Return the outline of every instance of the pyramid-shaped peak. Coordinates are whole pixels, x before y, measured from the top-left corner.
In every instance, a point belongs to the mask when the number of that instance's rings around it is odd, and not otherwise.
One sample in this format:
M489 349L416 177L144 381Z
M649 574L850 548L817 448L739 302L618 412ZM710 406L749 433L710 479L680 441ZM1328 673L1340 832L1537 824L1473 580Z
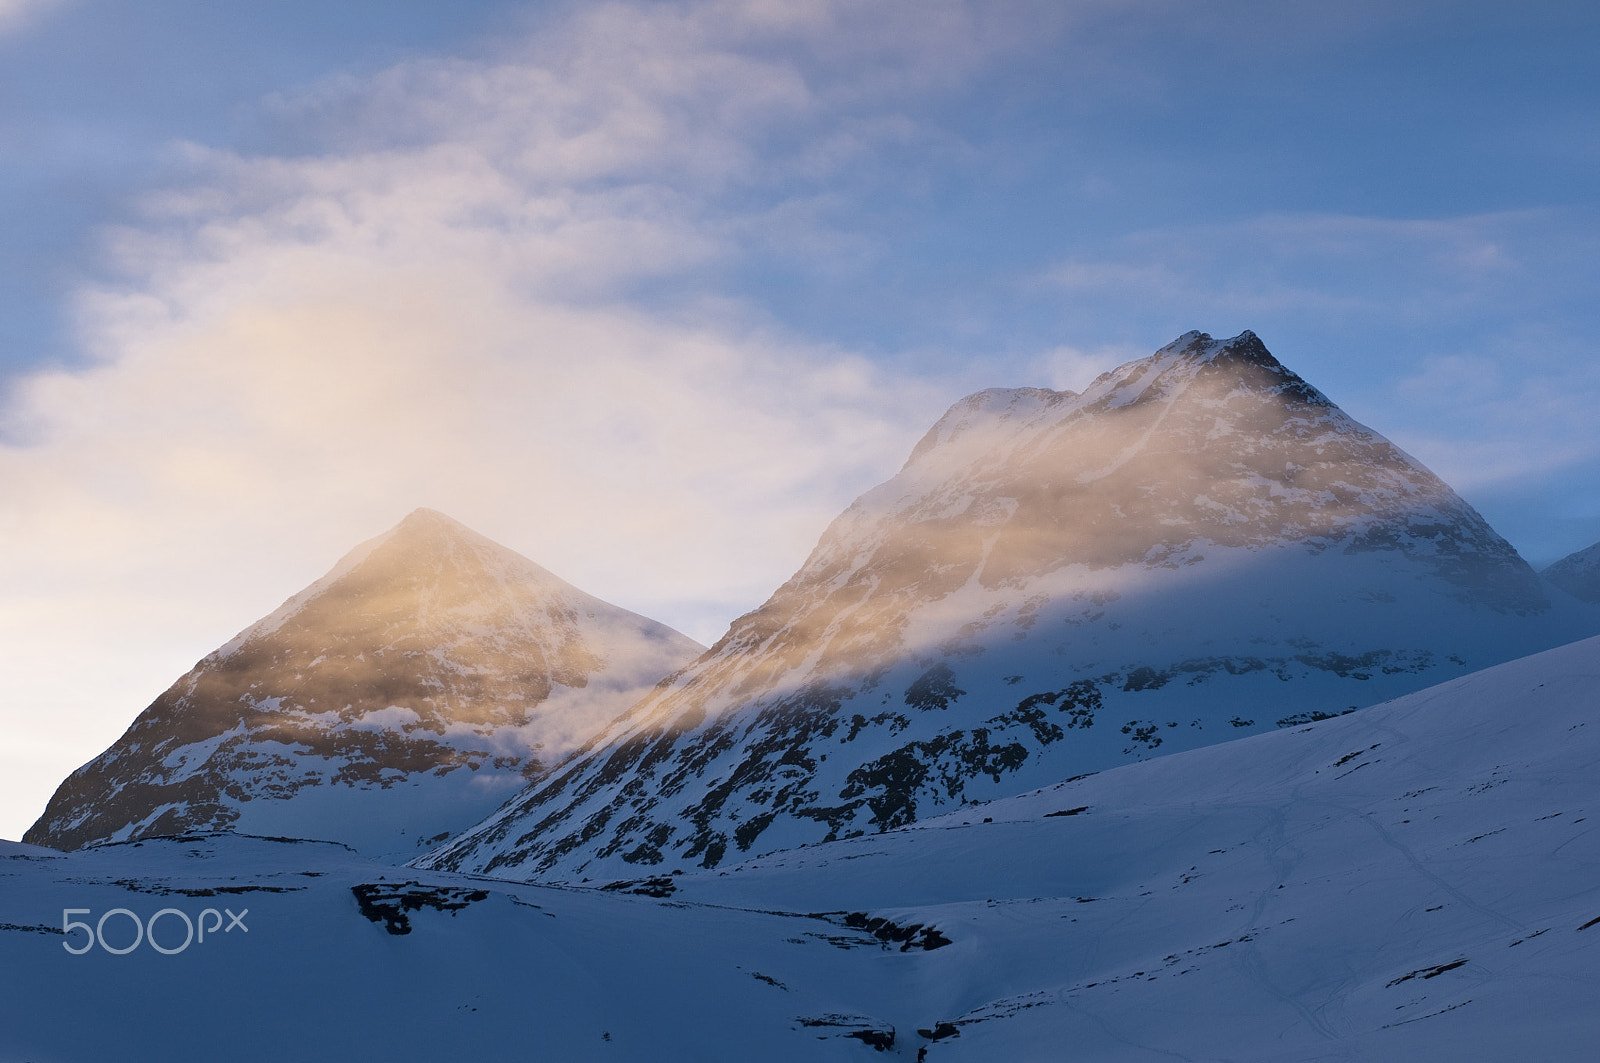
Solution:
M428 619L463 609L476 613L510 596L521 600L519 611L557 601L568 610L590 611L592 598L515 551L492 540L437 510L418 508L388 530L353 547L324 575L214 652L213 657L228 657L249 643L275 634L289 624L321 628L336 618L359 617L364 624L377 606L396 624L427 626Z
M1219 340L1204 332L1193 330L1185 333L1158 351L1156 357L1171 352L1176 353L1202 361L1211 361L1221 355L1269 360L1276 365L1276 361L1256 334L1248 329L1229 339Z
M980 463L995 468L1006 464L1030 442L1030 438L1055 431L1068 422L1170 406L1182 398L1186 406L1225 404L1242 390L1288 419L1311 406L1316 417L1337 409L1331 400L1277 360L1253 331L1247 330L1222 341L1192 329L1149 356L1126 363L1100 375L1082 393L1033 387L985 389L957 401L915 447L902 473L917 469L923 476L950 477L961 463Z
M1275 358L1251 330L1223 340L1191 330L1152 354L1102 374L1081 393L1016 388L978 392L956 403L919 445L901 474L860 498L820 546L814 563L849 568L870 544L892 543L910 555L940 543L939 563L893 567L911 592L919 571L965 572L986 587L1021 584L1068 566L1162 565L1209 549L1248 550L1299 545L1317 552L1336 542L1358 552L1397 550L1481 606L1538 612L1549 606L1530 568L1448 486L1393 444L1344 414L1334 403ZM934 537L925 525L943 521Z
M420 545L426 544L469 543L476 545L491 545L501 549L498 544L444 513L430 508L423 507L414 510L388 531L379 536L378 540Z
M419 507L407 515L396 527L395 531L404 530L415 531L433 529L443 529L455 531L471 531L466 526L438 510L426 507Z
M1197 386L1216 397L1242 387L1250 391L1271 392L1287 403L1331 408L1333 402L1276 359L1256 334L1248 330L1222 341L1200 331L1187 332L1148 357L1130 362L1101 375L1086 389L1076 407L1085 410L1111 410L1152 401L1168 402Z
M330 585L356 576L363 584L384 583L397 579L414 582L420 579L485 579L539 589L544 593L584 599L588 596L526 557L437 510L419 507L386 532L353 548L326 577L288 603L325 591Z
M1246 330L1231 338L1217 339L1206 333L1192 329L1146 358L1125 364L1105 375L1115 376L1136 367L1149 366L1163 368L1182 366L1197 368L1203 366L1249 366L1294 376L1270 352L1254 331Z
M703 648L662 624L595 598L436 510L417 509L393 528L353 549L327 574L205 658L142 713L122 739L63 783L29 838L66 849L101 841L229 827L251 833L335 839L375 852L404 852L473 823L544 767L576 748Z

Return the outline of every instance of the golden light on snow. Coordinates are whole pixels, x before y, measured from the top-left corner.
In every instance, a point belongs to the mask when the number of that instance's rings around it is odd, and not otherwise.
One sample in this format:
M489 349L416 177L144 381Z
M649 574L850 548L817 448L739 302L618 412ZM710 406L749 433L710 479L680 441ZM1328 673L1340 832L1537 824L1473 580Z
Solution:
M321 819L317 835L378 852L412 852L418 837L463 829L620 714L658 680L700 654L702 647L665 627L590 597L541 568L434 511L417 510L392 530L352 550L331 572L201 661L160 697L106 753L63 784L28 840L67 849L134 836L220 828L270 835Z

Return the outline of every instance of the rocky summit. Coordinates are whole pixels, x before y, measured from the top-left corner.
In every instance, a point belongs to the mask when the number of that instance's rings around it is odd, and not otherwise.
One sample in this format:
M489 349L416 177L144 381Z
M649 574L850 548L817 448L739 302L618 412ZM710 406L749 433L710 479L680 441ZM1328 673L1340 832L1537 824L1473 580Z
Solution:
M618 715L665 676L691 661L703 648L670 628L596 599L438 512L423 509L350 553L327 575L197 664L143 712L117 742L62 783L26 841L59 848L217 829L341 841L369 853L411 856L475 822Z
M1436 476L1277 361L1250 331L1224 341L1193 331L1152 355L1100 376L1082 393L1031 388L982 391L955 404L917 446L898 475L861 497L831 525L808 560L761 608L737 620L710 652L473 830L418 863L509 878L619 880L896 828L921 818L1132 761L1345 712L1594 632L1595 618L1572 602L1551 605L1536 574L1483 519Z

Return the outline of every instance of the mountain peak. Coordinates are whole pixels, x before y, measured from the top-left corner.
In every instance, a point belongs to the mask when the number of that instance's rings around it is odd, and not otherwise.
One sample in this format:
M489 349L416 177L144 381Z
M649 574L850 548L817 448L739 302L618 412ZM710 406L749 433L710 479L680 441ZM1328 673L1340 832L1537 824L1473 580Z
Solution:
M826 538L848 543L907 527L924 537L932 517L976 524L962 551L984 586L1025 581L1074 563L1095 568L1137 563L1161 564L1210 545L1216 548L1263 547L1291 542L1407 552L1454 583L1467 598L1512 610L1542 610L1547 603L1530 568L1446 484L1386 439L1354 420L1272 355L1252 331L1222 341L1192 330L1151 355L1100 375L1080 394L1039 389L992 389L959 400L918 445L900 475L863 496Z
M1341 712L1578 635L1558 625L1531 569L1462 499L1414 459L1347 415L1277 360L1252 332L1221 341L1196 331L1098 378L1082 393L1029 388L984 390L956 402L920 443L901 472L856 500L830 527L797 573L672 683L664 684L571 760L429 861L430 865L505 875L597 876L653 866L715 866L735 852L757 853L903 825L937 810L1004 795L1122 762Z
M1183 356L1204 364L1214 366L1251 366L1279 376L1299 378L1280 363L1253 331L1246 330L1231 339L1218 340L1203 332L1192 331L1170 344L1154 357L1160 358L1163 353L1177 349Z
M419 507L393 527L353 548L326 574L213 653L208 660L226 658L251 641L265 638L292 622L313 627L332 622L336 631L350 622L370 623L380 602L394 624L424 623L424 616L482 607L512 587L522 596L535 595L555 605L564 600L588 600L588 596L539 565L436 510ZM308 611L321 617L296 619Z
M1191 330L1183 334L1156 352L1152 357L1158 358L1175 354L1189 357L1203 361L1210 361L1222 355L1248 356L1275 365L1279 364L1254 332L1247 329L1231 339L1219 340L1202 331Z
M1203 332L1191 330L1144 359L1135 360L1099 376L1084 392L1080 404L1085 410L1104 411L1151 402L1169 403L1191 386L1248 390L1272 394L1287 402L1308 406L1334 407L1332 402L1275 358L1256 334L1247 330L1230 339L1218 340Z
M1190 330L1159 350L1157 354L1176 351L1208 360L1225 351L1234 352L1246 351L1258 357L1264 357L1277 365L1276 360L1253 331L1247 329L1231 339L1219 340L1200 330Z
M426 507L418 507L408 514L390 531L417 534L432 532L446 532L451 534L477 536L468 527L440 511Z
M232 828L253 833L334 839L377 853L407 850L440 833L466 826L621 713L659 680L696 656L702 647L669 628L588 595L528 560L435 510L418 509L388 531L356 547L323 577L211 654L146 709L117 743L64 782L28 838L61 848L191 830Z
M356 548L356 553L369 545L374 548L387 545L395 545L413 549L451 550L464 547L488 552L520 557L511 551L444 513L430 508L416 508L389 530ZM520 559L532 566L525 557Z
M1226 378L1233 386L1265 391L1305 405L1333 406L1332 402L1279 362L1254 332L1247 330L1230 339L1218 340L1203 332L1192 329L1151 355L1099 375L1082 393L1034 387L984 389L957 401L917 444L905 466L909 470L937 450L941 467L955 461L967 461L1028 435L1031 426L1043 427L1057 422L1076 410L1097 413L1153 402L1170 402L1193 384Z
M1549 583L1581 601L1600 605L1600 542L1573 553L1547 567L1542 574Z

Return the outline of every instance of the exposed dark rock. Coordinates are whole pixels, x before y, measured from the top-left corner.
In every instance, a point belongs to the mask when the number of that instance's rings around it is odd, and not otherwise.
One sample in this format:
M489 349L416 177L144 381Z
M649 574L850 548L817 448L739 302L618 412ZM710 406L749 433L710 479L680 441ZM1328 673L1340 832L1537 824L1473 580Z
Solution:
M412 881L393 886L380 883L359 884L350 888L361 914L373 922L382 922L390 935L403 935L412 932L408 913L428 908L453 914L473 903L487 899L488 891L455 887L431 886Z
M895 1030L893 1026L863 1016L836 1014L827 1014L814 1017L803 1017L797 1020L803 1027L837 1031L836 1035L859 1040L879 1051L887 1051L893 1047L895 1040Z
M946 709L951 701L967 693L956 686L954 673L947 664L940 663L931 667L914 681L906 690L904 700L906 704L919 710Z
M865 930L886 944L900 944L900 951L904 952L914 948L931 951L953 943L935 928L920 923L904 925L897 924L887 919L862 912L852 912L844 915L843 924L852 929Z
M671 897L677 890L677 886L670 876L657 876L641 880L624 880L611 882L599 888L604 891L619 892L661 898Z

